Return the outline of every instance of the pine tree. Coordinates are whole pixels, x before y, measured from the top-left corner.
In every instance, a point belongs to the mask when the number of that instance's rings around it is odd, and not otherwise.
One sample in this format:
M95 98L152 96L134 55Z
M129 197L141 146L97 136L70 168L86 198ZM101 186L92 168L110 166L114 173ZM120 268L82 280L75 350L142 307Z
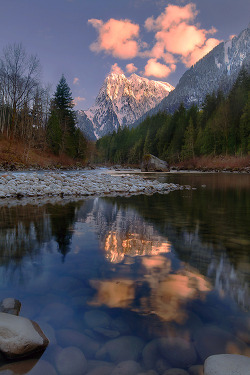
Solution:
M73 158L82 158L86 157L84 149L88 146L86 140L80 130L76 128L76 117L73 108L74 105L71 91L63 74L56 89L52 102L50 116L48 124L47 137L52 150L57 154L64 153Z

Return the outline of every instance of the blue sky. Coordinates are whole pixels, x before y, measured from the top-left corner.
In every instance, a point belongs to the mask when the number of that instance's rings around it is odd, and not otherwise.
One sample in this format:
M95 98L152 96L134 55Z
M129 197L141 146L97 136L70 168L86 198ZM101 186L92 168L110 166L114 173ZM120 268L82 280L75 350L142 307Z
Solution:
M112 70L125 72L128 76L134 71L138 74L150 78L168 82L175 86L183 73L195 60L210 49L220 41L229 39L231 35L236 35L249 24L250 4L249 0L198 0L194 1L176 0L171 1L159 0L16 0L0 0L1 5L0 20L0 52L6 45L21 42L27 51L38 56L42 66L42 79L44 83L51 83L53 92L63 72L75 98L78 103L76 108L86 109L92 105L100 87L107 74Z

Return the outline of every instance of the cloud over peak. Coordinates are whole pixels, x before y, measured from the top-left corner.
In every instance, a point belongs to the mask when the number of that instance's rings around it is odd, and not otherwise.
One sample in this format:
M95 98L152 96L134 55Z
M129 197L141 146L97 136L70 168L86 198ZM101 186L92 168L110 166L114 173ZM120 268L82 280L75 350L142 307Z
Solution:
M98 32L98 40L91 44L90 49L95 52L103 51L116 57L122 59L130 59L136 57L138 53L139 49L138 42L134 39L139 37L139 25L133 23L129 20L116 20L112 18L105 23L103 21L96 19L91 19L88 21Z
M127 19L117 20L111 17L107 22L97 19L90 19L88 22L98 31L98 39L90 45L90 49L94 52L104 52L120 59L132 59L136 57L147 59L144 71L145 76L153 76L159 78L167 77L171 72L175 71L177 62L180 62L189 67L194 64L218 44L221 42L214 38L209 38L209 35L215 34L217 30L213 26L210 30L202 29L199 25L194 22L198 12L195 4L192 2L183 6L168 4L163 12L157 17L150 17L145 20L144 26L146 31L155 34L149 49L149 44L139 39L140 26ZM126 66L127 73L131 73L137 70L133 63L129 63Z

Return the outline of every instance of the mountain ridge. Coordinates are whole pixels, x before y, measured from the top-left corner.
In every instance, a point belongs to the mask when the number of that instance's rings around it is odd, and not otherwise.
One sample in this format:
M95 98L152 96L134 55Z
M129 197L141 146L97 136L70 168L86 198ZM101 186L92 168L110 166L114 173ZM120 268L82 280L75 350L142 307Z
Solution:
M245 67L247 71L250 71L250 22L248 27L237 36L225 42L222 42L201 59L183 74L173 92L153 109L145 114L141 119L137 120L139 124L145 117L150 116L159 112L166 111L172 113L183 103L186 108L190 108L193 104L201 108L207 94L217 93L220 89L225 95L228 94L237 78L242 67Z
M111 73L106 78L96 98L95 103L91 108L85 111L77 111L77 119L79 128L91 139L97 139L106 134L115 131L120 127L128 126L132 124L137 120L146 112L153 108L175 88L166 82L150 80L146 78L133 74L128 79L124 74L118 73Z

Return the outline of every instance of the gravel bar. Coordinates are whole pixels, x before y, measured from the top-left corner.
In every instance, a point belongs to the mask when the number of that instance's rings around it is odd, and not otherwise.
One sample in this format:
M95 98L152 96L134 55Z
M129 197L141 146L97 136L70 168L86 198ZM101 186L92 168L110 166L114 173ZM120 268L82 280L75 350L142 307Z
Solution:
M0 198L44 197L49 196L53 197L58 196L62 197L73 196L77 197L94 195L103 196L108 195L112 196L116 195L134 195L141 194L150 195L156 193L160 193L164 194L174 190L192 189L187 185L184 186L171 183L161 183L156 180L149 180L137 175L122 175L118 176L99 172L87 174L85 173L55 172L41 173L31 172L33 173L13 174L15 173L2 174L0 177Z

